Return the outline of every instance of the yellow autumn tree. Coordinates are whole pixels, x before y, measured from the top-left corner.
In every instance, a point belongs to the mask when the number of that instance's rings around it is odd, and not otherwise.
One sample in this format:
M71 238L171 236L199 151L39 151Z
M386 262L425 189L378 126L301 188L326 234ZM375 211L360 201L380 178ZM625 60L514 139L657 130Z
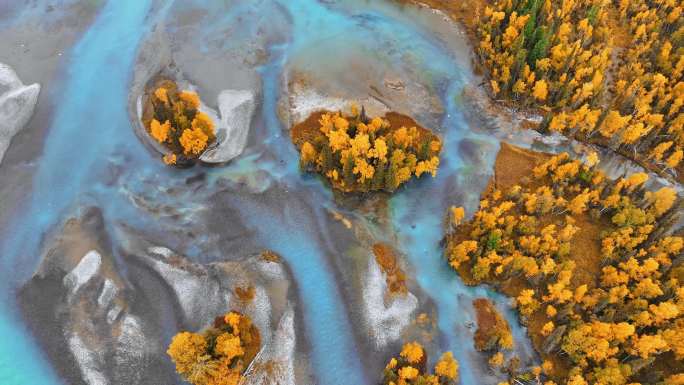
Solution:
M202 154L207 145L209 137L199 128L185 129L179 139L179 141L183 149L183 154L187 156L198 156Z
M214 123L208 115L199 110L200 102L198 93L187 91L179 91L175 82L168 80L160 80L156 88L145 99L143 115L143 122L151 137L166 148L168 152L162 158L164 162L169 165L181 164L185 165L189 164L203 153L209 145L216 140Z
M162 124L155 119L153 119L150 126L150 130L152 137L160 143L166 142L169 138L171 127L170 121L166 121Z
M413 120L408 117L394 113L387 114L385 118L376 117L370 118L364 113L358 112L358 107L352 106L352 114L340 112L318 112L313 114L305 121L293 127L291 131L292 140L298 148L301 156L300 162L304 171L315 171L326 177L333 188L346 192L387 191L392 192L408 181L414 176L418 178L427 173L435 177L439 166L439 154L442 148L441 139L430 131L415 124L404 124Z
M420 362L424 356L424 352L422 346L415 342L405 344L401 351L400 356L407 360L410 363L415 364Z
M435 373L437 376L444 377L450 380L456 380L458 377L458 362L453 358L453 354L450 352L444 352L435 366Z
M308 165L312 163L316 160L317 154L315 149L309 142L305 142L302 146L302 147L300 151L300 156L302 165L304 166Z
M542 79L537 81L534 86L533 92L533 96L539 101L545 101L547 97L548 93L548 87L546 81Z
M454 226L456 226L460 225L463 220L465 215L465 211L463 207L458 207L452 206L451 209L451 221Z
M237 385L242 379L242 374L254 357L259 349L260 339L258 331L249 318L237 312L229 312L224 317L220 317L213 327L207 329L200 333L182 332L176 335L169 346L167 353L175 363L177 372L186 380L194 385Z
M653 211L656 216L660 216L666 212L672 207L675 202L677 198L677 193L673 188L669 187L664 187L659 190L655 192L647 192L646 196L651 202L653 206Z
M415 384L456 385L458 378L458 363L454 358L452 352L444 352L434 366L434 374L430 373L426 368L425 363L427 359L423 346L416 342L412 342L404 345L399 356L391 358L383 372L382 385Z
M207 346L207 342L203 336L198 334L187 332L181 332L174 337L169 347L167 352L175 362L178 373L182 375L190 375L194 369L196 364L202 361L207 354L206 350Z

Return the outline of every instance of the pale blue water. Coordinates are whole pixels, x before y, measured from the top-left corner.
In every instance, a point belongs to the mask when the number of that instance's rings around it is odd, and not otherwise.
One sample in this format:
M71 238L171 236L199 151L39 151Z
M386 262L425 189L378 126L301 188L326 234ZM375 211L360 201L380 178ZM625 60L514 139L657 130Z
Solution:
M363 360L367 352L359 352L341 291L329 261L331 245L327 232L326 208L334 206L331 194L319 180L299 174L297 154L281 127L276 112L283 69L291 62L306 63L336 73L337 58L362 53L389 67L408 65L439 95L447 111L440 129L445 139L445 154L438 178L412 183L391 200L392 218L400 246L416 269L419 284L438 306L442 349L453 351L461 363L462 384L477 384L470 340L464 341L462 324L470 319L468 307L475 296L493 297L501 308L505 308L504 299L483 288L465 288L443 261L438 243L442 236L442 218L448 205L463 200L472 211L477 192L457 183L468 168L455 149L464 137L476 137L467 126L455 100L471 75L464 61L431 34L428 27L385 3L351 0L338 3L309 0L270 0L238 1L229 8L224 1L162 2L161 10L151 11L151 0L109 0L102 8L100 15L68 54L68 69L64 75L64 85L36 173L29 205L0 242L1 259L3 293L9 293L32 273L38 260L41 238L76 207L87 204L101 207L109 227L120 221L139 228L152 229L165 218L151 217L131 204L130 194L149 195L158 202L189 213L193 201L208 199L215 182L224 179L232 180L261 173L269 176L261 182L262 191L276 185L287 192L276 202L257 196L236 195L227 199L236 207L242 220L253 229L260 244L282 254L292 269L298 288L315 377L322 385L374 384L380 373L366 373ZM268 45L268 60L258 70L263 82L261 124L254 132L258 142L228 167L203 170L209 174L207 189L201 192L183 191L174 196L158 193L157 189L182 186L184 178L195 175L202 170L173 170L164 166L140 144L131 129L126 108L129 81L137 48L153 24L168 12L199 6L207 9L207 22L200 26L205 37L246 15L260 15L276 36ZM17 318L12 295L3 295L0 311L0 333L13 343L0 343L0 385L53 384L60 383ZM202 248L180 244L167 245L198 259ZM256 33L256 28L232 35L238 41ZM515 336L522 340L525 332L513 323ZM122 172L112 182L112 167ZM495 145L494 138L478 137ZM232 43L226 42L219 46L226 50ZM514 313L505 313L513 321Z
M91 27L70 52L69 65L62 97L46 141L39 167L34 179L33 195L24 216L13 224L13 234L4 234L0 245L3 272L19 272L11 275L4 274L0 288L4 293L0 307L0 335L4 336L0 348L0 381L3 385L56 384L60 382L17 319L14 310L7 309L14 301L7 296L17 282L26 278L26 273L36 266L21 267L25 259L35 261L41 237L61 216L66 207L74 204L103 173L104 162L118 146L128 146L132 153L144 154L144 149L127 127L129 123L125 107L128 80L137 45L145 31L144 19L148 12L149 0L109 1Z

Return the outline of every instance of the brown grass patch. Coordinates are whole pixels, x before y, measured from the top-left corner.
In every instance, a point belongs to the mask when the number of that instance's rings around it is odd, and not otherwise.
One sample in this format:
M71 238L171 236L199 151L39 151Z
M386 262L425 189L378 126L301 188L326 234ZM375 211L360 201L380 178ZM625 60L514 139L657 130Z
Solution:
M517 147L502 141L499 152L495 161L493 183L494 181L494 188L501 190L505 190L510 188L517 184L524 184L526 178L528 179L535 167L553 156L550 154L536 152Z
M476 314L478 328L474 335L475 348L480 351L492 350L496 348L499 341L504 335L508 335L510 339L511 332L509 324L497 310L489 299L479 298L472 301Z
M329 111L318 111L313 113L304 121L293 126L290 133L292 142L293 142L298 150L306 142L313 142L321 135L320 130L320 125L319 121L324 114Z
M236 286L234 290L234 291L236 295L241 301L248 302L254 299L255 295L255 289L253 286L249 286L245 288L238 286Z
M388 244L378 243L373 246L373 251L375 258L381 269L386 275L386 281L390 294L407 294L406 280L406 276L402 269L398 266L396 253Z
M601 232L608 229L612 224L603 218L599 219L592 219L588 213L581 215L574 215L573 217L576 221L575 225L579 227L578 232L574 235L572 243L572 254L573 258L577 263L577 267L574 272L571 284L575 287L586 284L591 288L596 287L596 282L601 273L601 263L602 259L601 248Z

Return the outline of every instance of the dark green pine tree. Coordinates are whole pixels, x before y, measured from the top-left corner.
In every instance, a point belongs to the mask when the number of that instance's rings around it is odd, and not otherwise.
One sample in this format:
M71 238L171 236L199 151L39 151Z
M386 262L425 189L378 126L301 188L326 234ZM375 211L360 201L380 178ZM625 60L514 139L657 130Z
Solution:
M385 190L391 192L395 190L396 172L396 167L390 165L390 167L386 170L385 175Z
M381 190L384 188L387 163L385 162L379 162L375 168L375 172L372 179L371 184L371 190Z
M349 155L346 159L343 166L343 174L345 185L350 188L354 186L355 180L353 171L355 163L352 155Z
M323 145L322 148L321 152L322 158L322 172L324 175L329 171L334 168L334 162L332 153L330 147L327 145Z

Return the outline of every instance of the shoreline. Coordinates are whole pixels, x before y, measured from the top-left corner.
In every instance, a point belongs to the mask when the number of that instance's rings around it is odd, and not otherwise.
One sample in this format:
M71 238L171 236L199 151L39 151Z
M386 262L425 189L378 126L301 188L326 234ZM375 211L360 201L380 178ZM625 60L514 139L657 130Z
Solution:
M446 0L394 0L399 3L428 8L443 13L462 28L467 36L467 42L470 48L474 73L485 80L489 79L484 70L476 49L479 41L476 30L480 13L484 7L489 5L489 0L471 0L466 2L456 3ZM558 133L569 140L575 140L589 146L593 146L616 154L680 187L684 181L684 162L680 162L678 166L671 171L649 162L649 157L641 156L635 148L633 155L628 149L618 148L611 144L609 140L598 135L592 135L588 137L578 131L571 135ZM510 109L521 115L532 116L537 116L543 119L545 115L543 109L519 106L515 100L507 100L494 98L487 87L482 87L484 92L492 103L503 109ZM539 132L542 136L552 133L542 128L540 123L535 126L524 127ZM625 43L614 44L613 49L624 49ZM616 61L613 66L620 65Z

